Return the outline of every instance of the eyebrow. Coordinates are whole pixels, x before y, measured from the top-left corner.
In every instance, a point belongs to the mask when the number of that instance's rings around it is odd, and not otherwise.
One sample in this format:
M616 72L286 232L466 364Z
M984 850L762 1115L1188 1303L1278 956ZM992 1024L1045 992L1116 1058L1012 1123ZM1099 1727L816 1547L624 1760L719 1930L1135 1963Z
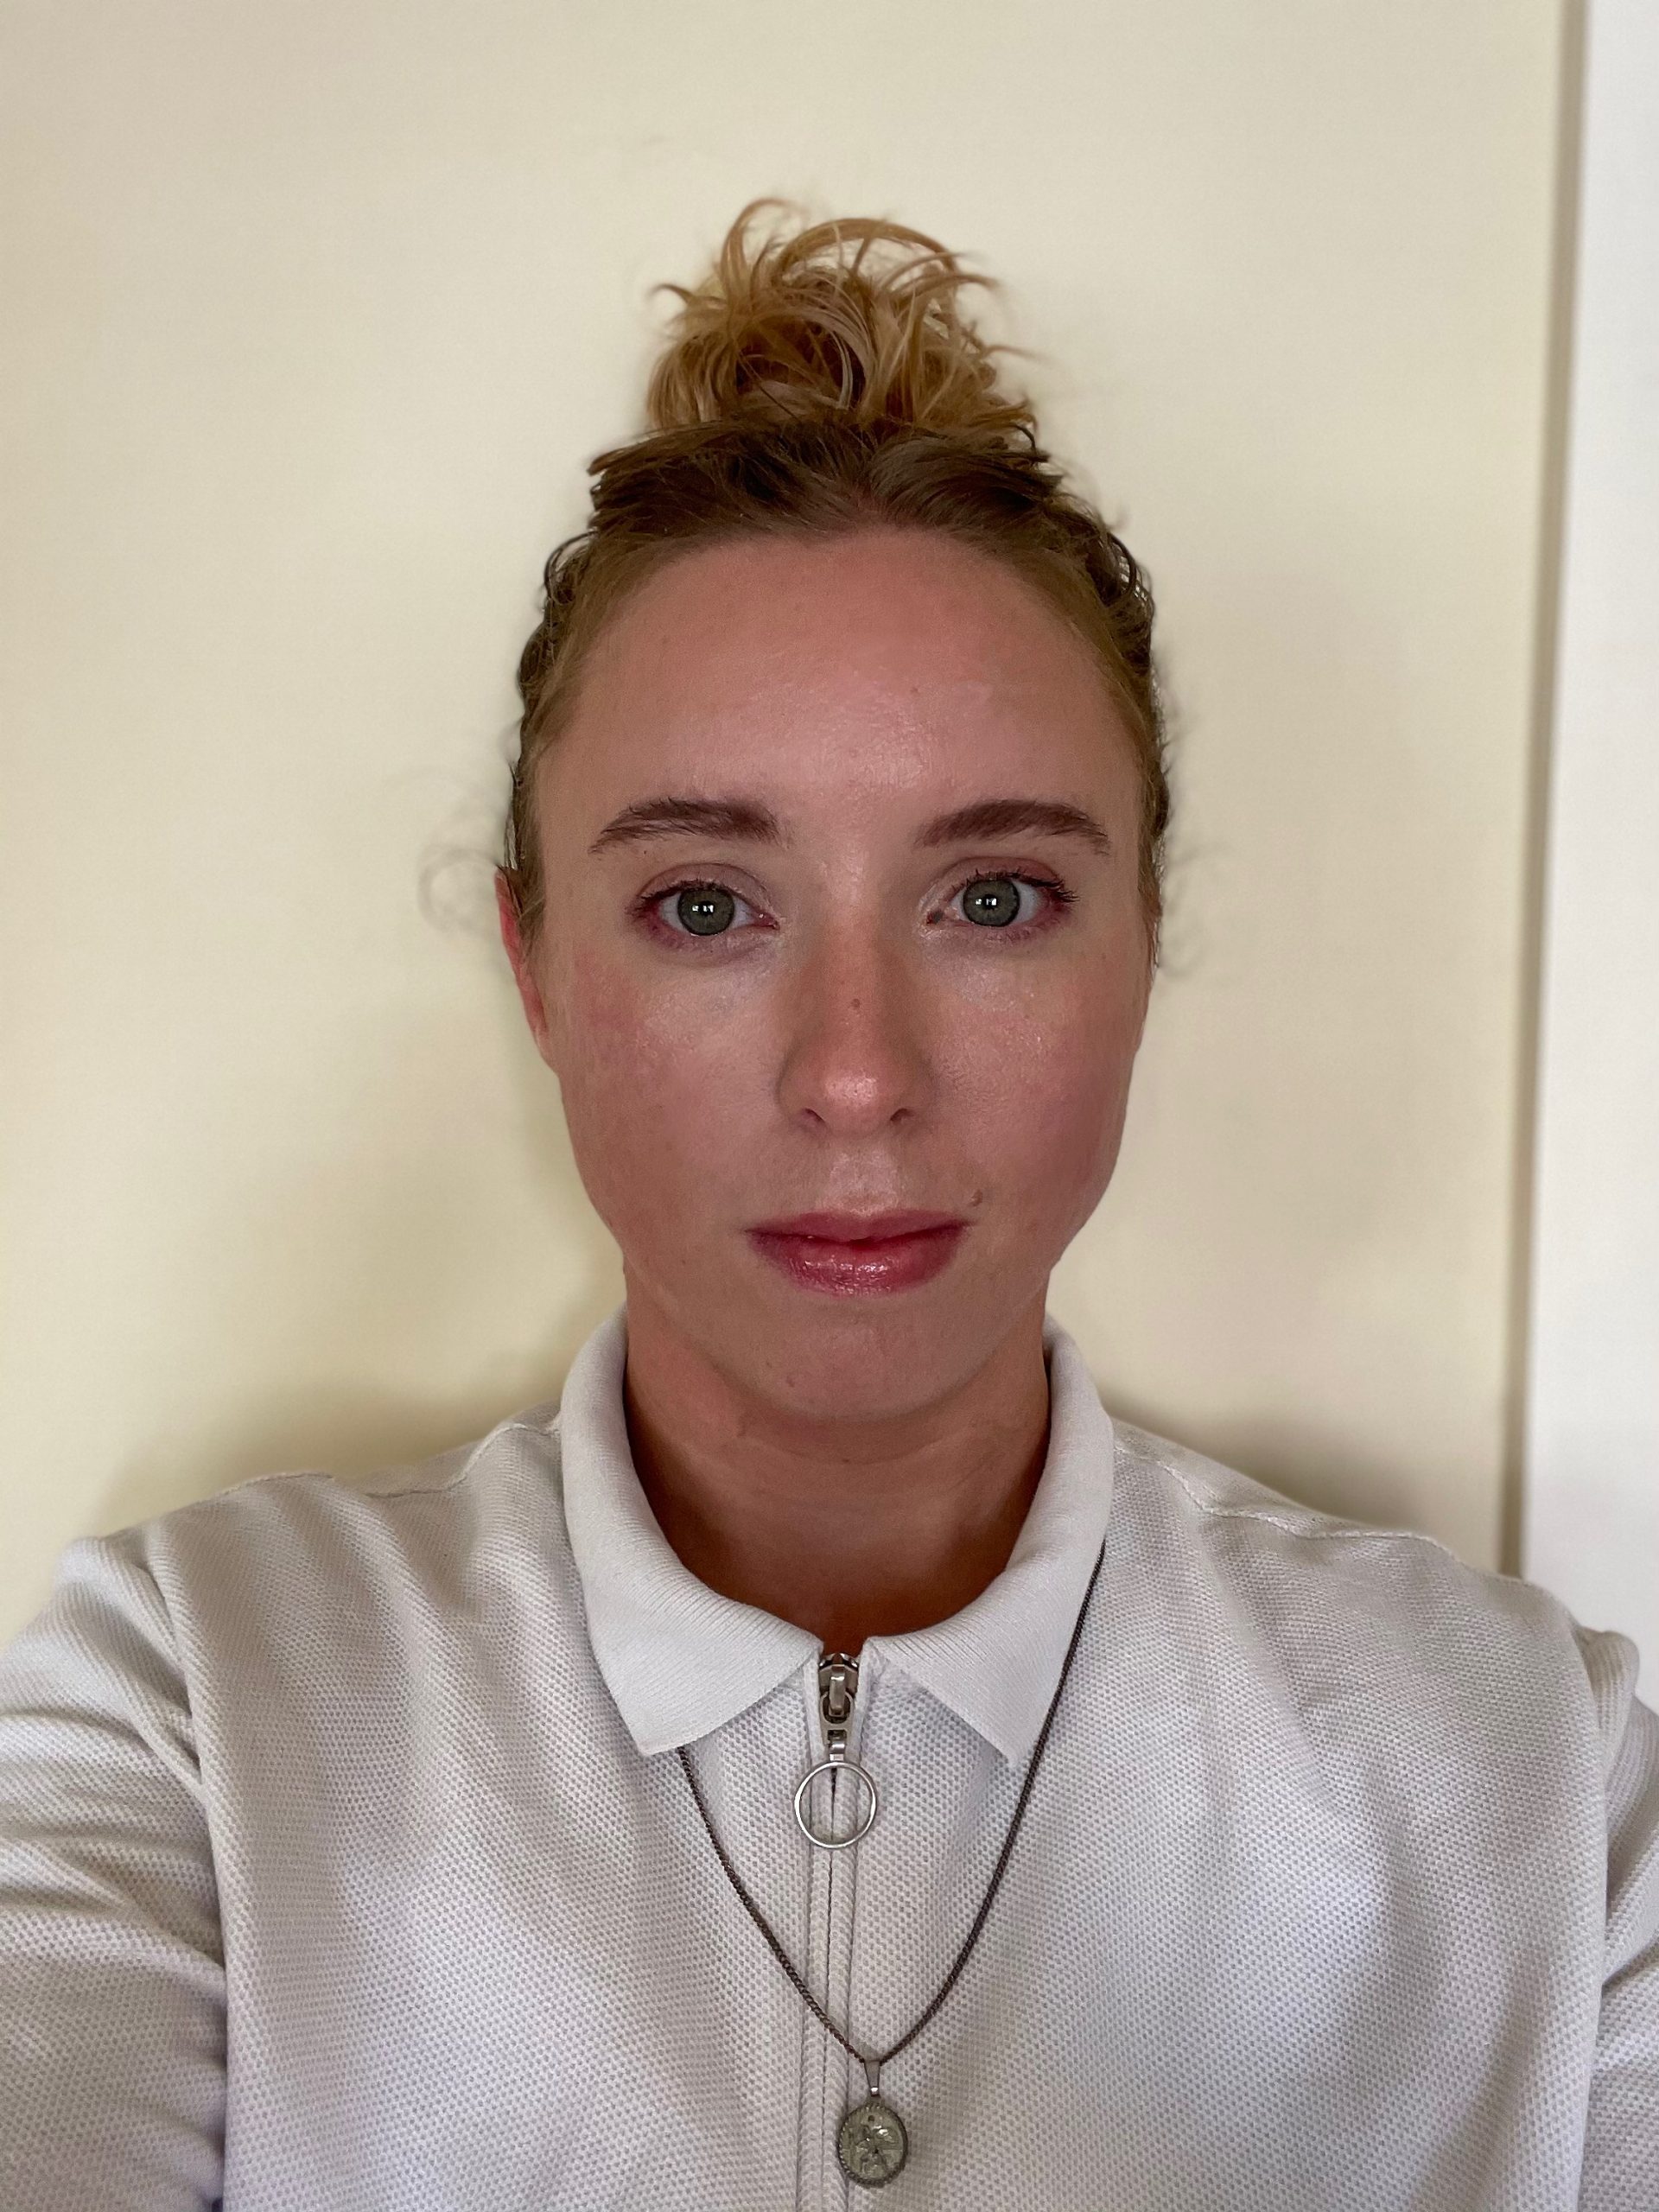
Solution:
M677 835L746 840L782 848L790 841L778 816L763 803L745 799L704 800L664 795L634 802L614 816L588 849L594 855L617 845ZM1031 834L1076 837L1108 859L1114 852L1109 835L1096 817L1084 809L1067 802L1031 798L995 798L974 802L934 818L916 833L913 842L918 849Z

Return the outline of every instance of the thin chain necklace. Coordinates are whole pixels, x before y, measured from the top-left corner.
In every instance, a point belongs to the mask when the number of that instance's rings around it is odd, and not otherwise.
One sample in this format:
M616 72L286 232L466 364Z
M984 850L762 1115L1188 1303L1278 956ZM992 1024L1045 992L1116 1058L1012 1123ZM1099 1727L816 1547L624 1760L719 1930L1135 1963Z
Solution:
M866 2187L880 2187L893 2178L907 2162L908 2133L897 2111L879 2094L881 2068L906 2049L934 2018L962 1974L987 1919L1007 1866L1065 1685L1079 1645L1088 1609L1104 1560L1103 1542L1080 1606L1057 1685L1035 1743L1011 1821L988 1889L966 1938L938 1993L912 2027L884 2052L870 2054L860 2049L832 2020L810 1990L736 1871L715 1829L685 1746L678 1746L678 1756L704 1827L732 1887L792 1985L826 2030L865 2069L868 2097L845 2113L837 2134L837 2158L849 2177Z

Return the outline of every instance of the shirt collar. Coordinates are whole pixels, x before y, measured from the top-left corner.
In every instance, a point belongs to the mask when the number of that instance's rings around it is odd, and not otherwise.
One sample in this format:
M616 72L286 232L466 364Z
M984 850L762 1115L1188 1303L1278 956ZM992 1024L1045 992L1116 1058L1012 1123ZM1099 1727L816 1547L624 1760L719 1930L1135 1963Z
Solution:
M687 1570L662 1534L632 1465L625 1416L626 1306L619 1306L591 1334L571 1364L558 1415L566 1519L598 1669L639 1750L647 1755L693 1741L722 1726L817 1656L819 1642L811 1631L714 1591ZM1111 1510L1115 1433L1081 1352L1069 1334L1049 1315L1042 1332L1050 1378L1050 1434L1043 1472L1007 1565L967 1607L923 1630L868 1639L864 1650L881 1666L899 1669L1015 1763L1030 1752L1047 1708Z

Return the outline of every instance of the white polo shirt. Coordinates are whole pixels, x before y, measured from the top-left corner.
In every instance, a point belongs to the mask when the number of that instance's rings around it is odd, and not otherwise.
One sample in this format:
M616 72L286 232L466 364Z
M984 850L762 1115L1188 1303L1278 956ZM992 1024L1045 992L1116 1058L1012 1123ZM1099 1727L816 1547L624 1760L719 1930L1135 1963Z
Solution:
M626 1319L619 1310L581 1351L561 1402L510 1417L474 1444L361 1483L285 1472L66 1549L49 1603L0 1659L0 2212L772 2212L879 2205L903 2212L1653 2212L1659 2204L1659 1719L1632 1694L1637 1651L1527 1583L1471 1569L1433 1540L1326 1516L1105 1414L1077 1347L1050 1320L1051 1445L1043 1478L1007 1571L952 1619L863 1647L849 1745L880 1789L875 1824L850 1850L814 1851L791 1810L798 1780L823 1752L815 1637L696 1581L662 1538L630 1462L621 1398ZM865 2076L813 2017L740 1904L701 1822L675 1747L686 1745L721 1843L818 2000L863 2048L897 2042L944 1980L984 1895L1102 1541L1103 1567L1007 1875L960 1982L880 2083L910 2131L908 2163L878 2194L842 2172L835 2136Z

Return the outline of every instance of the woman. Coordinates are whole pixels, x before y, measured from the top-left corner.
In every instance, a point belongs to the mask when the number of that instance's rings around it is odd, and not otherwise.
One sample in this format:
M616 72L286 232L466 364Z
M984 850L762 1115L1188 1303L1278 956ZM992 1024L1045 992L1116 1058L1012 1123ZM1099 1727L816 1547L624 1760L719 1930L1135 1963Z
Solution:
M1109 1415L1044 1299L1050 1271L1110 1179L1156 959L1166 791L1146 582L1121 542L1059 482L962 306L963 270L933 240L874 222L765 234L750 209L683 309L651 382L648 434L597 461L591 525L549 563L545 617L522 658L523 736L499 890L501 932L535 1042L560 1084L580 1172L623 1253L627 1297L577 1356L561 1401L512 1415L474 1445L353 1487L310 1472L270 1477L65 1553L54 1595L0 1668L0 2206L7 2212L584 2207L969 2207L1629 2212L1659 2205L1659 1721L1632 1694L1637 1653L1526 1583L1470 1569L1433 1540L1323 1515Z

